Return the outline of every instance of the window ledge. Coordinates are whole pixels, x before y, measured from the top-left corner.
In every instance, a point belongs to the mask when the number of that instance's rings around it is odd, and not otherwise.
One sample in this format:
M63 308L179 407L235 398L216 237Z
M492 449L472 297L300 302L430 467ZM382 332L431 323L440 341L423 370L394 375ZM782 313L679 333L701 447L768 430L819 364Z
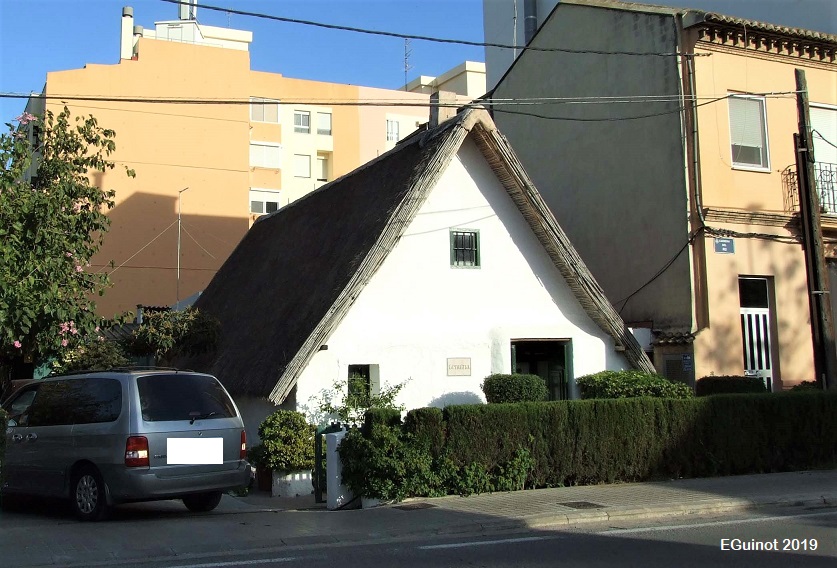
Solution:
M744 171L758 173L772 173L772 170L768 167L764 168L762 167L756 167L741 165L733 165L731 169L739 171Z

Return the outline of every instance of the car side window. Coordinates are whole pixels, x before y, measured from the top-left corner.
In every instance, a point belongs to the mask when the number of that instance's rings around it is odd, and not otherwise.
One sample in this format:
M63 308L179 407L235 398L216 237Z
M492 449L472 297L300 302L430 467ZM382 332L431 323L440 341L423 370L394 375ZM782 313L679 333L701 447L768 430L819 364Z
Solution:
M29 420L29 426L43 426L66 425L108 422L116 420L121 413L122 399L121 383L115 379L97 378L77 378L64 380L46 382L41 385L31 410Z
M28 411L34 401L37 391L37 387L33 387L24 390L20 393L5 406L9 414L9 426L26 426L28 421Z

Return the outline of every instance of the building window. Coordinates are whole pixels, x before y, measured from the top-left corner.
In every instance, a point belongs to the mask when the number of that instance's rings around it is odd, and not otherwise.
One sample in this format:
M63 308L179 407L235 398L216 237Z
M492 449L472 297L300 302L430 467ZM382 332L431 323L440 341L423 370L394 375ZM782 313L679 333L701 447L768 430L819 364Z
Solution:
M399 122L395 120L386 120L387 136L387 141L396 141L400 140L399 129Z
M473 230L450 230L450 259L452 267L480 267L479 237L479 231Z
M310 133L310 112L306 111L294 111L294 131L298 133Z
M323 154L318 154L317 159L316 173L318 182L328 182L328 168L329 170L328 156Z
M304 155L294 154L294 176L301 178L311 178L311 160L309 155Z
M281 145L262 142L250 142L250 166L264 168L277 169L281 169L281 159L282 149Z
M380 382L379 365L375 364L353 364L348 366L348 376L347 403L351 406L358 406L362 407L370 405L372 396L376 396L380 394Z
M263 122L279 124L279 101L275 100L256 97L250 97L250 117L252 122Z
M249 193L250 205L250 213L258 215L272 213L278 210L280 206L280 192L273 190L251 189Z
M322 135L332 135L332 117L331 113L317 113L317 134Z
M765 105L765 99L761 97L734 95L729 100L730 132L732 160L733 166L763 170L769 170Z

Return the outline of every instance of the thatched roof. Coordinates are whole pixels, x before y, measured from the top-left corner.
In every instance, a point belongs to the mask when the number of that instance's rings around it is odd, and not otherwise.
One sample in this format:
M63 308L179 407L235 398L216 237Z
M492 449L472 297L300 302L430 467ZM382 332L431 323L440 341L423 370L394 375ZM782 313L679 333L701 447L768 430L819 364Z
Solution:
M509 193L588 314L611 337L635 367L653 371L651 363L594 280L485 110L468 109L436 128L419 132L373 161L272 214L259 218L194 305L221 320L222 336L216 352L177 362L188 367L203 370L218 376L233 394L269 397L275 404L283 401L314 354L324 344L403 233L468 135L472 136L496 175Z

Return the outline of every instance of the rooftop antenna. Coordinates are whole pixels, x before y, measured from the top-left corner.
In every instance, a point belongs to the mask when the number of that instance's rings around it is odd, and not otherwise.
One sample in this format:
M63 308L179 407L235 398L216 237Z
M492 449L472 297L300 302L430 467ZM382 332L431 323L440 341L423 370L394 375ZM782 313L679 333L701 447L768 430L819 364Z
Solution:
M414 68L409 63L409 58L412 52L410 46L410 42L409 38L404 38L404 87L406 92L408 90L407 85L408 81L407 80L408 72Z

